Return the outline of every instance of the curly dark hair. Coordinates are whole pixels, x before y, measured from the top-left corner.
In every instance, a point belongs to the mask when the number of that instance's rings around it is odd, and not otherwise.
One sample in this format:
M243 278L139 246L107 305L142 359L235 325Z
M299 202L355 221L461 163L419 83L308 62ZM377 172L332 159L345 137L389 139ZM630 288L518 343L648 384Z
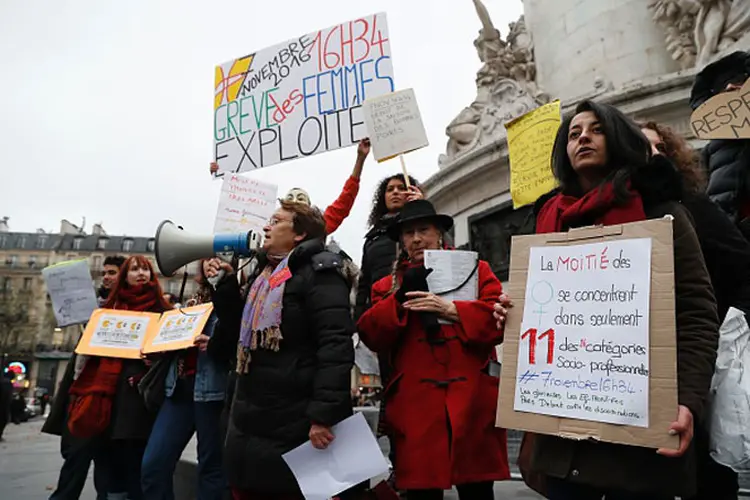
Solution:
M388 210L386 206L386 199L385 195L388 184L391 180L397 179L406 184L404 174L397 174L385 178L381 181L373 196L372 208L368 218L367 226L371 228L377 225L382 217L388 213ZM419 187L419 182L411 176L409 176L409 181L412 186Z
M652 121L638 124L643 129L649 129L655 131L661 138L664 144L664 151L661 152L673 162L682 176L684 188L691 193L699 193L704 192L707 184L707 179L706 174L700 165L698 155L682 136L669 127Z

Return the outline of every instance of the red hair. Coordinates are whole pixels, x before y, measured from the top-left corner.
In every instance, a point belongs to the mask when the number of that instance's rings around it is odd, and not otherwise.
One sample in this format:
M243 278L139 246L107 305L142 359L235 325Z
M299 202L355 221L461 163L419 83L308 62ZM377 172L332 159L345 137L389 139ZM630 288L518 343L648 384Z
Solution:
M173 308L163 297L164 293L151 262L145 257L141 255L134 255L127 258L120 268L117 280L110 293L106 302L102 308L111 309L115 308L120 291L131 287L127 282L127 274L130 268L134 265L140 268L147 268L150 272L150 281L144 286L149 286L155 288L158 303L163 310L169 310Z

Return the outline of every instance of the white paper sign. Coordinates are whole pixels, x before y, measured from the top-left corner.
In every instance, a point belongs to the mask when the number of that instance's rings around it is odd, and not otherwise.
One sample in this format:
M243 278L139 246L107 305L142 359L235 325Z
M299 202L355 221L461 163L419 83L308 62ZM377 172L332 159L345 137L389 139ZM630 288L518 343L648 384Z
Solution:
M151 342L151 346L159 346L179 342L191 341L200 334L206 322L200 320L213 309L213 304L209 303L192 307L189 312L182 310L176 310L170 311L164 314L160 322L158 331Z
M387 160L395 156L429 146L429 144L413 89L406 89L397 92L369 99L364 104L364 117L374 156L377 161Z
M386 13L370 15L305 34L268 48L249 53L248 48L239 46L232 49L241 56L215 67L214 116L214 157L221 172L236 173L255 169L353 145L366 136L361 107L367 98L391 92L395 89Z
M651 260L651 238L642 238L569 246L531 247L527 285L519 345L517 379L514 409L519 411L615 424L649 427L649 319Z
M259 236L263 234L263 228L274 213L278 196L278 186L235 174L229 174L224 177L214 228L214 234L227 233L239 233L249 231L257 232Z
M42 273L52 304L54 314L59 327L85 323L89 318L98 305L90 270L86 260L76 260L62 263L42 269Z
M359 412L331 428L336 439L324 450L315 449L309 441L282 456L294 475L302 492L306 499L325 500L355 485L384 473L388 470L388 466L376 440L364 416Z
M150 323L153 319L147 316L140 317L129 315L120 315L114 313L110 314L104 314L100 317L90 341L89 346L93 348L114 348L140 351ZM155 319L158 320L158 314Z
M427 278L429 291L450 301L462 300L467 301L476 300L478 295L478 253L470 251L446 250L426 250L424 254L424 267L434 269Z

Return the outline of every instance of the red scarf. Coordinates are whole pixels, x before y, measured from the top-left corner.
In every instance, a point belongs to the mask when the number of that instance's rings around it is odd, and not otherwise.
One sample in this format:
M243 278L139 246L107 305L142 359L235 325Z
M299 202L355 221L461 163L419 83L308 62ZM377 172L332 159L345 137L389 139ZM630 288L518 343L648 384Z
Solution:
M103 357L91 357L87 362L79 378L74 381L68 393L73 396L69 410L68 426L72 435L82 438L92 437L100 434L108 428L111 418L112 406L123 364L123 359ZM161 312L162 308L156 287L150 284L126 288L119 290L114 309L136 311L148 311Z
M623 203L616 204L612 182L603 185L599 188L592 190L579 198L560 193L548 200L537 215L536 226L536 233L545 233L565 231L571 228L589 225L613 225L641 221L646 219L641 195L629 188L630 197Z

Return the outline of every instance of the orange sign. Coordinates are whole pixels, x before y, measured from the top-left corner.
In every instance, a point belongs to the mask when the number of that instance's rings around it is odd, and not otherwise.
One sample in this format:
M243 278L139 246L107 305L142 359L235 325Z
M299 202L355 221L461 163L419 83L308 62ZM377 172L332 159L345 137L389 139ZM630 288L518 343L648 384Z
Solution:
M144 354L185 349L193 346L194 339L201 333L213 309L213 305L209 303L196 306L168 311L163 314L153 335L147 338L143 348Z
M80 354L131 359L139 359L144 342L157 326L161 315L157 313L148 313L106 309L97 309L91 316L75 352Z

